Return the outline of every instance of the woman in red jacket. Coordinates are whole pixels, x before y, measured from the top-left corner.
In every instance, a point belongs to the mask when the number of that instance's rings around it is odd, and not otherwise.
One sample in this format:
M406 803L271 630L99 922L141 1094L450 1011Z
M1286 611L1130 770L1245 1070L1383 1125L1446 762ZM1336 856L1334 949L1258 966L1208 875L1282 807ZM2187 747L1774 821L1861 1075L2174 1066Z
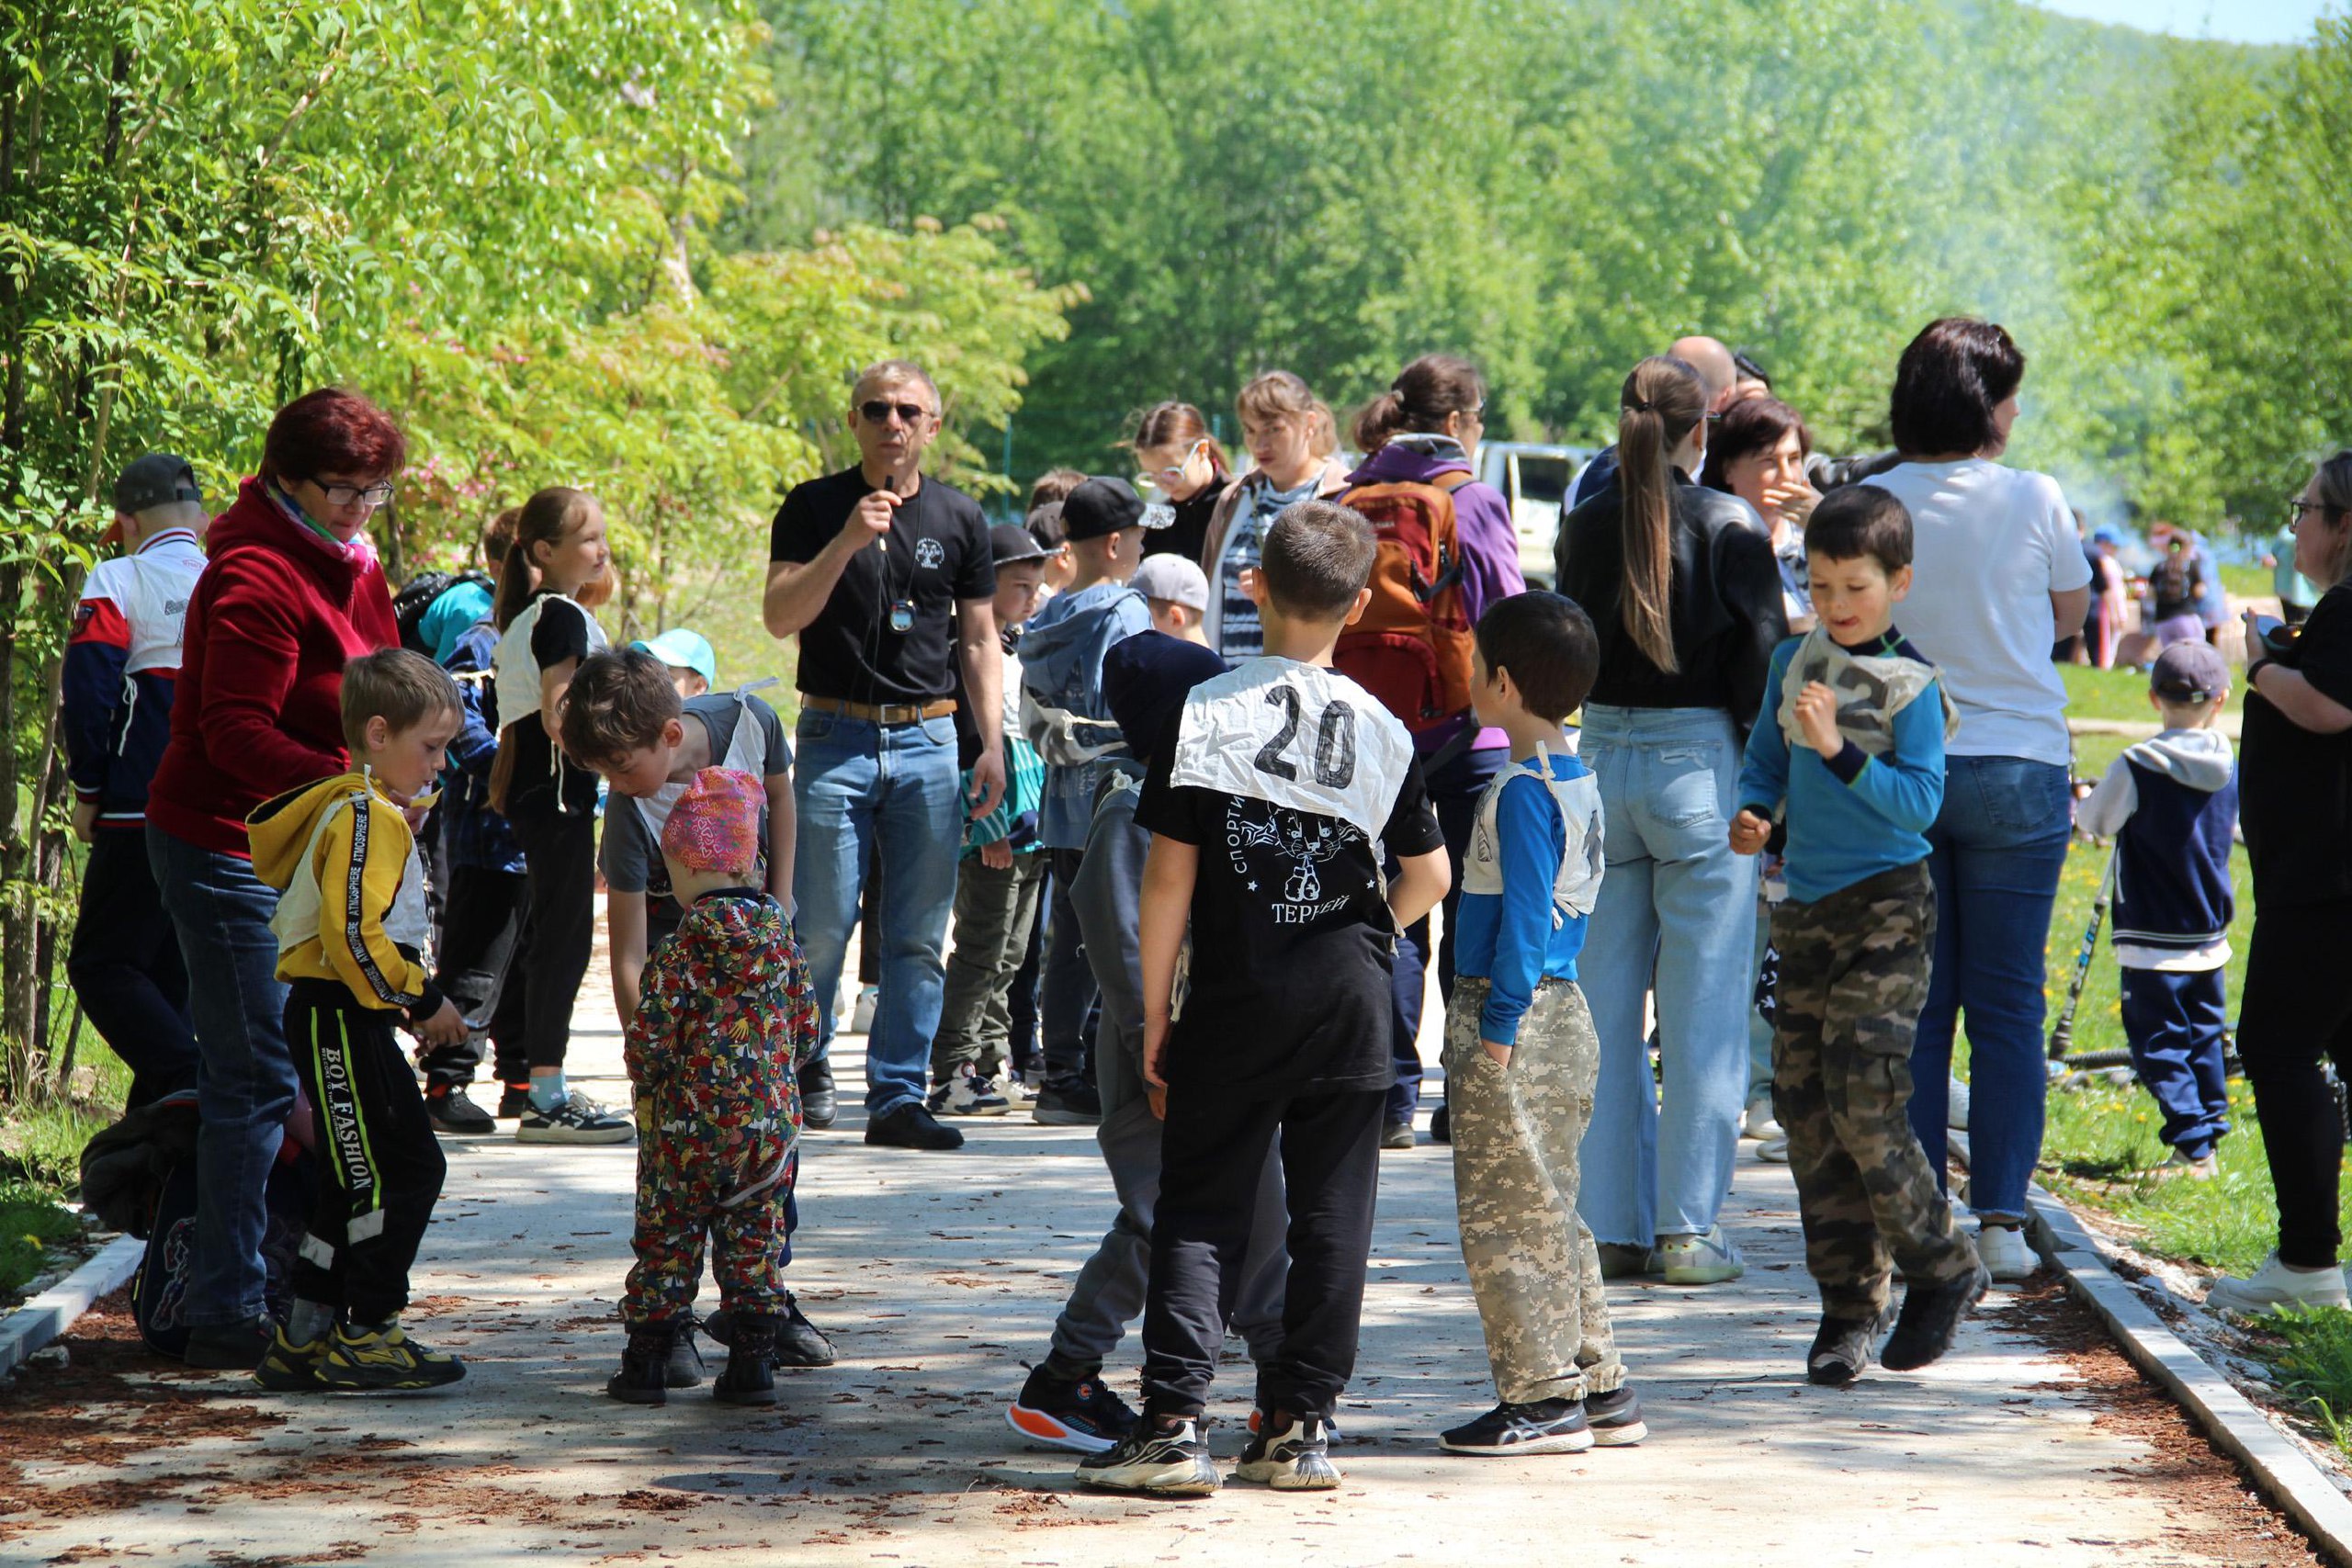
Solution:
M209 562L188 603L170 739L152 785L146 831L150 861L187 964L191 1016L199 1046L199 1204L184 1321L189 1325L188 1364L217 1369L251 1369L270 1343L262 1257L266 1187L297 1086L281 1018L286 988L276 977L277 942L269 924L277 896L253 874L244 819L264 800L347 768L340 713L341 671L348 659L400 641L389 591L365 527L404 459L404 438L387 414L359 395L329 388L307 394L277 412L266 436L261 469L209 530Z

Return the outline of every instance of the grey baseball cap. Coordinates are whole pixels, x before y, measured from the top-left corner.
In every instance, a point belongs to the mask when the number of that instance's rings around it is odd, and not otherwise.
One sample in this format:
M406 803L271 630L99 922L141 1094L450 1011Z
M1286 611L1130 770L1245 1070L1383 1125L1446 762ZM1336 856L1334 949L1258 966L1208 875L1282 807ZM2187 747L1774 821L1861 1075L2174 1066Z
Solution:
M134 459L120 471L113 488L113 505L118 512L131 514L175 502L187 501L201 504L204 498L191 465L183 457L167 453L151 453Z

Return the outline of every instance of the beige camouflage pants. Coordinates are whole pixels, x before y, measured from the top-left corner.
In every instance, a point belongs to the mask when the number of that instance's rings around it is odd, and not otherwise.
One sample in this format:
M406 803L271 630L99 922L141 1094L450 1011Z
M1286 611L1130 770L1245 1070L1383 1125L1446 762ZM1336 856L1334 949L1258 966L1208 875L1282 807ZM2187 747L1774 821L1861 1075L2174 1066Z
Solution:
M1912 1086L1909 1058L1917 1016L1926 998L1934 931L1934 894L1924 863L1879 874L1809 904L1787 901L1771 915L1771 934L1780 960L1773 1087L1774 1111L1790 1139L1790 1164L1798 1191L1808 1267L1828 1314L1857 1320L1878 1315L1890 1295L1890 1263L1913 1283L1939 1283L1974 1273L1979 1264L1971 1242L1959 1231L1906 1115Z
M1459 977L1448 1010L1443 1053L1462 1250L1482 1320L1494 1381L1501 1401L1515 1404L1611 1393L1626 1380L1611 1333L1593 1235L1577 1213L1578 1147L1590 1117L1600 1053L1584 995L1572 982L1547 981L1536 990L1508 1066L1494 1062L1479 1042L1479 1015L1490 989L1484 978Z

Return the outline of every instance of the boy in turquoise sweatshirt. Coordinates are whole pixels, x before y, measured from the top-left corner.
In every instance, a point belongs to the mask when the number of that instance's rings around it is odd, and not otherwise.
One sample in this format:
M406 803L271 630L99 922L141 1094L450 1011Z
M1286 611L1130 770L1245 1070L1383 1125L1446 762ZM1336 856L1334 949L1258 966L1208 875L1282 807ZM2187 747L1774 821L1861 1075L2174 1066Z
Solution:
M1811 1382L1844 1387L1865 1370L1890 1298L1890 1264L1907 1282L1901 1314L1879 1358L1889 1370L1910 1371L1940 1358L1987 1281L1973 1247L1960 1231L1907 1119L1912 1038L1928 987L1935 912L1925 834L1940 809L1950 706L1935 670L1892 626L1892 610L1911 586L1912 520L1900 500L1883 488L1862 484L1835 492L1817 508L1805 531L1815 629L1781 644L1772 658L1762 710L1747 743L1729 841L1738 854L1761 850L1776 817L1785 820L1788 898L1770 918L1780 962L1773 1077L1774 1111L1788 1136L1810 1271L1823 1295L1823 1320L1807 1359Z

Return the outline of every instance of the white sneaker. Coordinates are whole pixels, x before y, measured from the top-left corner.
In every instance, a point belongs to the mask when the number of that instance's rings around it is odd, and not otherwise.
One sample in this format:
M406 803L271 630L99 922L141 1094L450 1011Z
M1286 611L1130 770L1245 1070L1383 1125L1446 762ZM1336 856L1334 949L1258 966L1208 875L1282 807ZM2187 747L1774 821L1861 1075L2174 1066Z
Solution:
M1756 1152L1758 1160L1767 1163L1788 1164L1790 1159L1790 1139L1784 1132L1777 1132L1759 1145Z
M997 1092L1003 1097L1011 1109L1029 1105L1035 1097L1032 1088L1023 1081L1017 1073L1007 1071L1001 1078L992 1079Z
M960 1064L953 1077L928 1098L933 1114L984 1117L1005 1115L1011 1109L1010 1102L990 1079L978 1076L972 1063Z
M864 987L859 992L854 1007L847 1032L863 1035L870 1033L873 1021L878 1004L878 987Z
M1741 1131L1741 1137L1770 1141L1782 1136L1782 1129L1775 1118L1769 1095L1750 1100L1746 1110Z
M1664 1282L1680 1285L1707 1285L1736 1280L1744 1274L1745 1265L1738 1251L1718 1224L1702 1235L1667 1235L1661 1239Z
M2211 1155L2199 1158L2188 1156L2181 1149L2174 1148L2166 1159L2148 1173L2156 1179L2184 1179L2201 1181L2213 1179L2219 1175L2218 1159Z
M2018 1227L1981 1223L1977 1237L1978 1253L1992 1280L1997 1282L2018 1282L2029 1279L2039 1266L2038 1258Z
M1968 1083L1952 1077L1949 1082L1949 1094L1946 1124L1949 1129L1966 1131L1970 1124L1971 1091Z
M2341 1268L2305 1271L2284 1265L2275 1252L2247 1279L2226 1278L2215 1280L2205 1301L2209 1308L2249 1316L2267 1314L2283 1308L2345 1307L2351 1304Z

